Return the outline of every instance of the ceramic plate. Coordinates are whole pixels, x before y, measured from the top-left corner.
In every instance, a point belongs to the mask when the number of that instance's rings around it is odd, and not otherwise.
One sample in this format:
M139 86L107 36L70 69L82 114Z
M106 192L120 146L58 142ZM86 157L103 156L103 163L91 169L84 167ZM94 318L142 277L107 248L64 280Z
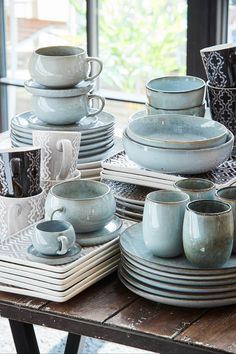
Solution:
M124 279L122 275L119 272L119 277L121 281L129 290L142 297L147 299L158 303L162 303L168 305L184 307L191 308L209 308L222 306L231 305L236 303L236 297L233 297L225 299L213 300L214 299L208 300L188 300L176 299L154 295L149 292L146 292L137 288Z
M114 143L113 138L109 143L104 146L99 148L95 148L90 150L91 149L87 150L79 151L79 158L82 157L86 157L98 154L104 152L108 150L112 147L113 147Z
M87 170L91 168L91 169L100 168L101 168L101 161L97 161L93 162L83 163L78 162L77 165L77 169L81 171L85 169L87 169Z
M116 204L116 208L117 212L122 213L120 214L125 213L123 214L129 216L142 220L143 214L143 213L136 210L135 212L133 209L126 206L122 206L121 204L117 203Z
M220 268L212 269L208 269L196 268L183 256L172 258L162 258L154 256L151 252L147 250L143 240L142 229L142 223L139 223L128 228L123 232L120 238L120 243L121 247L125 252L138 259L142 260L146 265L159 270L176 273L182 274L195 275L205 275L203 274L212 275L221 274L232 273L236 272L236 255L231 256L230 260L229 260Z
M80 169L81 177L82 178L89 177L93 177L100 176L100 171L101 173L102 168L93 168L89 169Z
M124 201L117 199L119 198L116 198L116 202L123 208L124 207L126 207L130 209L135 212L139 212L139 213L143 214L144 208L143 206L134 204L135 203L125 202Z

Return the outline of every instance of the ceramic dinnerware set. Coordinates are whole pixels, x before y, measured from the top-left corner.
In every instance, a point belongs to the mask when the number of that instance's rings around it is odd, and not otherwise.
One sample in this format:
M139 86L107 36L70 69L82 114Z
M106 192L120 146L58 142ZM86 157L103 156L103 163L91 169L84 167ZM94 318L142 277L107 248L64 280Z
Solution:
M213 119L222 123L236 136L236 123L235 125L236 111L235 105L236 99L236 47L235 43L228 43L226 44L217 45L202 49L200 52L208 80L207 85L208 98L212 119Z

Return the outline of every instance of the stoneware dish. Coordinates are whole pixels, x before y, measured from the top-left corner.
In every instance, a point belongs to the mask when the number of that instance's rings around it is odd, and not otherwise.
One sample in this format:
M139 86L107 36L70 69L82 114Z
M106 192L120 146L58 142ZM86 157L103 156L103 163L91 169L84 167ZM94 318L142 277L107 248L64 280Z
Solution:
M231 187L226 187L221 189L216 192L216 198L226 203L230 204L230 205L232 209L234 220L234 237L233 252L235 255L236 251L236 186L229 186Z
M223 125L213 120L201 118L196 119L196 117L183 115L169 114L164 114L160 115L156 115L152 115L141 117L129 123L126 130L127 135L136 142L146 145L155 147L166 148L191 149L199 149L217 146L226 142L228 129Z
M211 170L218 166L229 158L234 144L234 135L229 131L228 133L227 140L225 143L215 147L202 149L172 149L152 147L138 143L129 138L125 131L123 135L123 143L125 152L130 159L142 167L152 170L167 173L173 173L194 174L206 172Z
M185 255L190 262L196 266L202 268L212 268L221 267L230 257L233 245L234 227L233 213L230 205L221 201L213 200L200 200L191 202L187 205L184 218L183 231L183 243Z
M184 214L186 205L189 201L189 196L185 193L177 191L172 191L160 190L149 193L146 197L143 218L143 237L145 245L150 252L159 257L175 257L181 255L183 252L182 231Z
M166 76L153 79L147 82L146 87L146 93L149 104L153 107L160 109L185 109L202 105L205 100L205 81L197 77L191 76Z
M80 82L84 80L92 80L99 76L103 67L102 61L98 58L92 57L87 57L87 54L83 48L70 46L51 46L49 47L39 48L32 53L29 63L29 71L33 80L42 85L52 88L63 88L72 87ZM95 62L98 64L98 69L94 75L91 75L91 70L90 63Z
M153 107L148 103L146 102L145 104L146 108L146 112L151 115L152 114L172 114L191 115L200 117L204 117L205 115L205 102L201 105L194 107L183 109L160 109Z
M90 232L98 230L104 227L114 216L116 205L115 199L111 191L110 187L100 182L88 180L81 180L69 181L53 186L49 192L46 200L45 209L46 214L52 219L65 220L72 224L76 233L85 232Z
M188 194L190 198L190 201L204 199L215 199L215 185L213 182L206 179L198 178L189 178L181 180L180 180L174 183L175 188L179 190Z

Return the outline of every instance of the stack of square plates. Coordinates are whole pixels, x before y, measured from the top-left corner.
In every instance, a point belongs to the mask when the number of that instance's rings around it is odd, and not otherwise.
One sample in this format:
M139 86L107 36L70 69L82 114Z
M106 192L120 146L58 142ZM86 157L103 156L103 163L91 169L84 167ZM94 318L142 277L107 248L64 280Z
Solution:
M204 269L195 267L183 256L172 258L161 258L154 256L151 252L147 250L143 240L142 227L142 223L138 223L126 229L122 234L120 238L121 255L121 261L119 269L119 276L122 282L128 288L135 293L145 298L161 303L178 306L202 308L234 304L236 303L236 255L231 256L230 260L225 263L221 268L211 269Z
M44 261L40 258L39 262L30 260L29 253L32 235L35 229L35 224L11 236L0 244L0 291L3 291L36 297L52 301L61 302L66 301L101 279L112 272L116 269L119 261L119 233L130 224L126 222L117 234L116 238L101 245L88 247L83 247L76 260L70 263L61 265L56 265L48 264L47 260Z
M79 131L82 135L79 156L79 163L88 163L101 160L108 157L108 152L115 152L112 149L114 145L114 133L115 117L111 114L103 111L94 117L83 118L80 122L68 125L50 125L41 121L31 112L24 112L12 118L11 123L11 141L13 147L19 147L27 145L32 145L32 130L46 130Z

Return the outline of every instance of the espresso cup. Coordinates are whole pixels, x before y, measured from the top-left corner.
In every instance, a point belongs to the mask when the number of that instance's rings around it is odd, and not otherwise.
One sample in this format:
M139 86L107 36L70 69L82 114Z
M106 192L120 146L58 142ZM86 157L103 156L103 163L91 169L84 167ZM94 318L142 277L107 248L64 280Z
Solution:
M41 180L61 180L72 177L76 170L81 138L81 132L51 131L42 131L32 130L33 141L33 145L41 148Z
M72 225L65 221L52 220L48 221L39 222L35 227L35 231L32 236L32 243L35 250L42 254L51 256L56 255L62 255L66 254L75 243L76 238L74 229Z
M211 85L218 87L236 87L236 43L228 43L226 44L217 45L205 48L200 50L200 52L207 77Z
M103 67L102 61L98 58L94 57L88 57L86 52L83 48L70 46L51 46L49 47L39 48L32 53L29 62L29 71L33 80L42 85L52 88L63 88L72 87L80 82L84 80L92 80L99 76ZM96 73L92 75L91 72L91 63L95 62L98 64L98 69Z
M230 205L221 201L213 200L199 200L190 202L187 206L184 218L183 233L183 241L184 251L187 258L193 265L202 268L214 268L221 267L230 257L233 245L234 227L233 213Z
M10 235L15 233L36 222L40 220L44 217L45 192L41 190L40 193L34 196L22 198L14 198L10 197L0 196L0 242Z
M232 251L235 255L236 251L236 186L229 186L231 187L226 187L218 190L216 193L216 197L220 200L230 205L232 209L234 220L234 236L233 251Z
M5 196L17 198L28 197L39 194L40 192L40 149L32 147L26 148L13 148L5 150L0 150L0 195Z
M179 190L188 194L190 198L190 201L204 199L215 199L215 184L212 182L208 180L200 178L185 178L187 179L180 180L174 183L174 187Z
M79 122L82 118L94 116L98 114L103 110L105 103L105 99L99 95L85 94L80 94L82 95L63 97L48 97L36 95L32 95L32 110L38 118L48 124L59 125L63 125L72 124L76 122ZM99 102L99 108L93 108L93 104L94 100Z
M183 253L182 232L183 221L186 204L189 202L189 197L186 193L175 191L160 190L149 193L146 197L144 206L143 223L143 238L146 246L149 251L156 256L161 257L175 257L180 255Z

